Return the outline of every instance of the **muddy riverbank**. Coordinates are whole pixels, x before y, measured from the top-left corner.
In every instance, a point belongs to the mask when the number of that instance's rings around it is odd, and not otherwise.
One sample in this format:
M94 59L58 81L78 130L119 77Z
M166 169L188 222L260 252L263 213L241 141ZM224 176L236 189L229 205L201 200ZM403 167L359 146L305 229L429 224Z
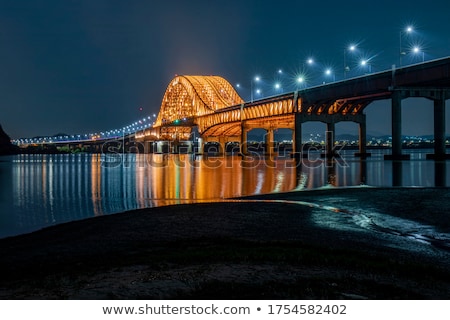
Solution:
M447 209L450 203L450 193L448 188L386 188L346 188L271 194L224 202L169 206L138 210L63 224L25 235L0 240L0 299L279 299L446 299L450 298L450 217Z

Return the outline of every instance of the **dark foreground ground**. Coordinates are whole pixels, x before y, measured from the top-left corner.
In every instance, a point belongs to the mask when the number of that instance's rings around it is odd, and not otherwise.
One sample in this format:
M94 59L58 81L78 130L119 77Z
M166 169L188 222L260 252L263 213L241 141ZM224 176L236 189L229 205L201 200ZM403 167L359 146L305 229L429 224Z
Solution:
M248 199L240 201L171 206L140 210L69 223L26 235L0 240L0 299L365 299L450 299L450 189L387 189L357 188L297 192L253 197L267 200L272 199L285 201L255 201Z

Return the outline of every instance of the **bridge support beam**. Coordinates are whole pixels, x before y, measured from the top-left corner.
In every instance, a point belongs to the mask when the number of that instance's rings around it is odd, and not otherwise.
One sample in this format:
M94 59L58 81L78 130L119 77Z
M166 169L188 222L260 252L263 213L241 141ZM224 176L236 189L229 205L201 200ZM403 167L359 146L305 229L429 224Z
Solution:
M265 136L265 153L271 157L273 156L274 150L274 131L273 129L269 129L268 128L267 133Z
M151 142L143 140L142 143L144 147L144 154L149 154L150 152L151 147L150 146Z
M434 99L434 154L427 154L427 159L432 159L439 160L450 159L450 155L446 155L445 134L445 93L441 92L439 99Z
M301 114L299 113L295 113L294 123L293 138L293 154L294 158L299 159L301 158L302 148L302 127Z
M334 121L330 121L332 122L327 122L326 140L326 144L325 157L330 158L335 157L334 150L335 129L335 125Z
M240 152L241 156L244 156L248 154L248 148L247 139L248 129L243 125L241 125L241 135Z
M154 153L162 153L162 141L156 141L156 147L155 151L157 151Z
M218 146L218 155L225 155L226 153L226 142L225 137L219 137Z
M362 117L361 121L359 123L359 152L355 153L355 156L358 157L365 158L371 156L371 154L367 152L367 144L366 123L366 118L365 114L361 114L360 117Z
M199 137L197 141L197 149L196 154L202 155L204 152L204 141L202 137Z
M435 143L434 147L436 156L442 156L446 153L445 146L445 100L441 98L442 99L434 100L434 137Z
M386 160L408 160L411 156L402 154L402 138L401 140L402 134L402 112L401 108L402 100L402 91L394 91L392 95L391 111L392 115L391 123L392 125L392 155L385 155L384 158Z

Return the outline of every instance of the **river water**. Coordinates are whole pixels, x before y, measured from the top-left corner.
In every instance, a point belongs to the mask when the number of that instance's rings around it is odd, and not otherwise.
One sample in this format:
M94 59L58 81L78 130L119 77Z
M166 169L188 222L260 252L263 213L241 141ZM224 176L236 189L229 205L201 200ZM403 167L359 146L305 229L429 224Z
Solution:
M141 208L202 201L212 201L239 196L299 190L353 186L447 186L450 182L450 162L427 161L424 156L432 150L404 151L411 154L411 161L394 162L383 160L384 151L379 150L372 153L372 157L365 160L353 157L353 151L342 151L342 158L334 161L325 161L317 154L312 154L298 165L288 157L267 158L255 156L244 160L237 156L215 157L195 157L191 155L132 154L118 155L75 154L59 155L19 155L0 158L0 238L31 232L49 226L65 222Z

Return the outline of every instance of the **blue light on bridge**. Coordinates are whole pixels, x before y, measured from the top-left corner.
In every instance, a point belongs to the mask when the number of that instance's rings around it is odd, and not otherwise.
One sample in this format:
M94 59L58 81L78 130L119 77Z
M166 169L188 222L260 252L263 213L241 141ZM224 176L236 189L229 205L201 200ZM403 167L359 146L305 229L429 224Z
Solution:
M62 135L54 136L16 139L12 140L12 143L19 146L22 145L37 144L56 143L75 142L79 142L95 140L102 140L120 138L124 136L124 135L135 134L137 131L146 129L152 127L154 123L150 123L151 121L146 120L151 120L151 116L149 116L132 123L119 129L114 129L97 133L76 134L70 135L60 136ZM156 118L156 114L153 114L153 117Z

